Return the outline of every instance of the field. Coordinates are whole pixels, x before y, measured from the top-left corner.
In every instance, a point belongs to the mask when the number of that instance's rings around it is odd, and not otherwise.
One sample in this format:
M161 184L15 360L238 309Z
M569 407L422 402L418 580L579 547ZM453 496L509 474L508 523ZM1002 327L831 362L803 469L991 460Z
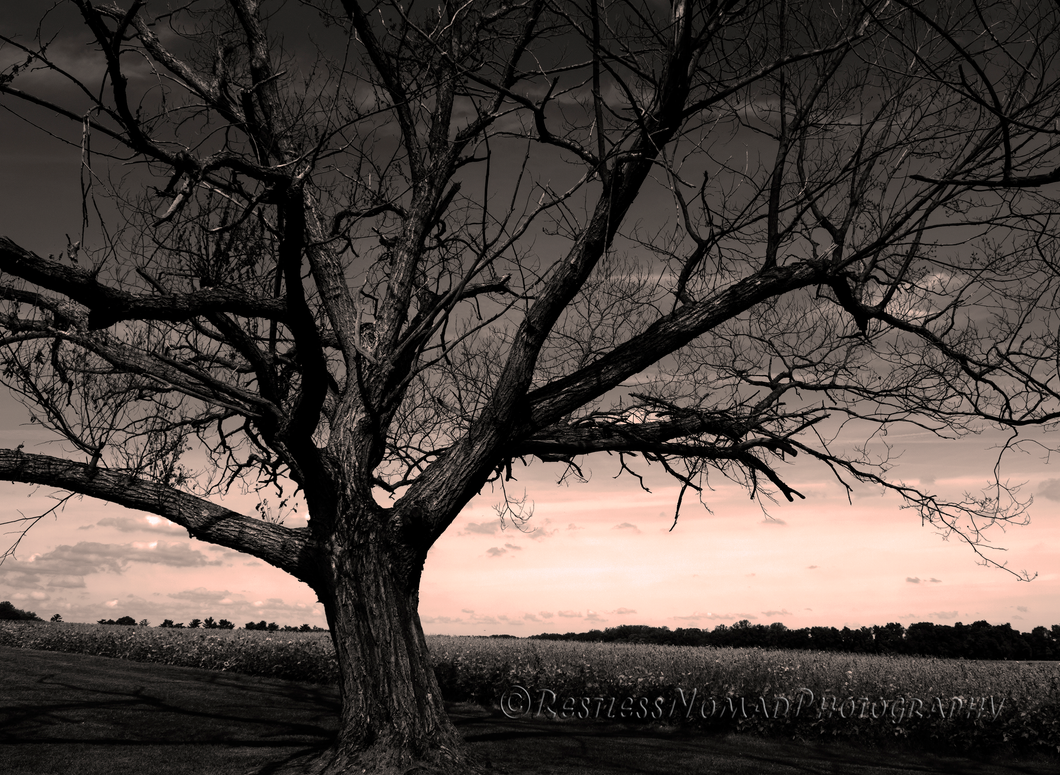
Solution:
M902 744L914 749L1001 750L1060 755L1060 663L985 662L774 651L432 636L427 640L446 701L472 703L516 719L574 723L613 723L753 734L766 737L808 740L857 739L859 743ZM327 633L191 630L115 626L0 622L0 645L87 654L324 684L334 681L336 665Z

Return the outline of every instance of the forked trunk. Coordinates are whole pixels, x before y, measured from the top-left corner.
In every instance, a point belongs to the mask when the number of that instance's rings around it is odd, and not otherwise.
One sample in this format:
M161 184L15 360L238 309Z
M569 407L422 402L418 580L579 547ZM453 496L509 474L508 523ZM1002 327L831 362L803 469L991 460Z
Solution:
M326 610L339 665L342 708L338 739L332 748L303 771L317 773L396 773L480 773L486 769L474 759L447 714L429 656L418 614L418 588L423 559L406 547L394 547L389 541L360 539L355 545L332 544L330 589L318 590Z

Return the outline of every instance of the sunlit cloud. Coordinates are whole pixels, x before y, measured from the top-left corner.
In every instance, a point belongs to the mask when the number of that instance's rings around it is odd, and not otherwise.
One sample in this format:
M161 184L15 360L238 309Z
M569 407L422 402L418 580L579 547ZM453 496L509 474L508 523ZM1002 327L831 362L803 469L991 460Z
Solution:
M133 516L121 516L107 517L96 522L96 526L114 528L122 532L156 532L171 535L182 533L184 529L164 518L151 515Z

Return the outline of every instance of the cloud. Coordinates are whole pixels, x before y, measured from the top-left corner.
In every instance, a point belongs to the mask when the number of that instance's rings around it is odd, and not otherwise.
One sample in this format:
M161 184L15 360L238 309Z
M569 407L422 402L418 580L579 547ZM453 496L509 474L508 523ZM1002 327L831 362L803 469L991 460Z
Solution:
M472 523L468 523L460 534L462 535L473 534L477 534L492 535L498 533L501 529L501 525L499 521L490 521L492 522Z
M200 551L193 549L185 542L151 541L126 544L108 544L92 542L80 542L72 546L64 544L46 553L32 555L25 560L9 560L0 567L0 574L15 573L51 576L74 577L106 572L121 574L134 562L182 568L201 567L209 565L219 565L221 561L213 561Z
M551 619L554 615L554 614L550 612L540 611L539 614L542 618L547 619Z
M619 608L609 613L616 615L632 615L637 613L637 611L633 609L623 608Z
M690 615L670 617L676 620L685 621L697 621L701 620L718 621L722 620L726 621L730 620L734 621L741 620L757 620L757 616L750 614L734 614L728 613L722 614L710 612L695 612Z
M763 616L769 617L784 616L792 616L791 612L790 612L785 609L779 610L771 610L762 612Z
M558 616L565 618L582 618L581 612L565 610L567 611L559 611Z
M905 581L908 583L916 584L920 584L922 580L918 577L906 577Z
M522 551L523 547L510 543L505 543L503 547L492 547L486 550L486 553L491 557L498 557L516 551Z
M202 587L167 594L169 598L191 602L198 604L218 604L225 598L231 599L231 593L227 590L218 591L214 590L209 590Z
M527 531L523 531L526 536L535 541L549 538L555 535L560 531L557 527L550 530L545 527L553 522L549 519L544 519L540 525L536 525L531 529Z
M941 619L954 619L958 615L958 611L954 610L952 611L947 611L933 612L929 614L929 617Z
M524 620L537 622L541 620L535 615L531 613L526 613L522 616Z
M96 525L102 527L111 527L123 532L152 532L171 535L181 532L185 529L161 517L147 515L137 517L131 516L122 516L108 517L98 521Z
M819 568L819 566L817 565L812 565L807 567L808 570L814 570Z
M1029 608L1025 606L1016 606L1016 610L1020 612L1025 613L1029 612Z
M438 616L434 617L426 616L421 618L422 624L463 624L464 620L460 617Z
M83 577L77 576L53 576L48 578L46 586L50 588L85 588L86 585Z
M936 578L933 577L929 579L929 583L942 583L942 581Z
M1037 494L1040 496L1049 500L1060 501L1060 479L1055 478L1043 481L1039 487Z
M760 524L775 526L786 526L787 522L781 519L777 518L769 517L765 517Z
M613 526L612 529L615 530L627 530L631 531L635 533L641 533L640 529L635 525L631 523L625 522Z
M602 623L608 621L600 616L594 611L588 610L585 619L592 622L598 622Z

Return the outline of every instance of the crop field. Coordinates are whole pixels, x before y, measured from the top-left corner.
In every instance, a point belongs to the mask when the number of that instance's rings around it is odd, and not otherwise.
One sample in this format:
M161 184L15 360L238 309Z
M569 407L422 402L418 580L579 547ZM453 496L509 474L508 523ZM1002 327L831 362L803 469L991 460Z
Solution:
M1007 749L1060 755L1060 663L986 662L808 652L621 644L603 644L445 636L426 638L438 678L447 701L473 702L512 718L543 718L565 723L655 724L803 739L835 738L969 749ZM321 683L334 682L337 670L328 633L197 630L43 623L0 622L0 645L79 653Z

